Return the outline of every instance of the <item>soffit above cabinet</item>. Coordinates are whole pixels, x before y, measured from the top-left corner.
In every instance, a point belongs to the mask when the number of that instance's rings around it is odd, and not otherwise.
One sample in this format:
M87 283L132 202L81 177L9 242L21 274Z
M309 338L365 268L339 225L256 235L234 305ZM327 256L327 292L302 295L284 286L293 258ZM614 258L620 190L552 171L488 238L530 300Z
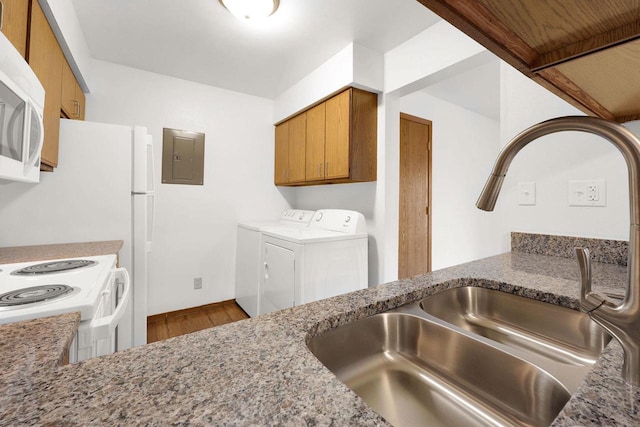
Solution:
M526 75L588 114L622 122L640 118L640 50L640 0L604 0L596 1L574 0L417 0Z

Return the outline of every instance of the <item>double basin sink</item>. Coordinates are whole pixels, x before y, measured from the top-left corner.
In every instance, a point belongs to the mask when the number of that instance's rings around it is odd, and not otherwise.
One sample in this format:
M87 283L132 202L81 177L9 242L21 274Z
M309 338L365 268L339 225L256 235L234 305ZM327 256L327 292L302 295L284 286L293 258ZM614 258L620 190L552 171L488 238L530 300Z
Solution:
M552 422L593 365L611 338L602 328L581 312L507 293L478 287L461 287L447 290L411 304L350 323L312 338L307 345L312 353L345 384L363 399L377 412L395 426L461 426L476 425L499 426L547 426Z

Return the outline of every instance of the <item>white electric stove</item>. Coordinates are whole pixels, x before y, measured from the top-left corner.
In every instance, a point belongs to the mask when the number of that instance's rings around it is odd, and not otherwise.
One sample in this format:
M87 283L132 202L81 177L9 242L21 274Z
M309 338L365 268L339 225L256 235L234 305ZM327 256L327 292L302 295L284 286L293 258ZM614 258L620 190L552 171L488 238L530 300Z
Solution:
M114 352L117 348L115 329L130 302L130 281L126 269L116 268L116 255L99 256L7 264L0 264L0 324L33 319L74 312L80 312L80 324L77 337L71 349L70 356L71 362Z

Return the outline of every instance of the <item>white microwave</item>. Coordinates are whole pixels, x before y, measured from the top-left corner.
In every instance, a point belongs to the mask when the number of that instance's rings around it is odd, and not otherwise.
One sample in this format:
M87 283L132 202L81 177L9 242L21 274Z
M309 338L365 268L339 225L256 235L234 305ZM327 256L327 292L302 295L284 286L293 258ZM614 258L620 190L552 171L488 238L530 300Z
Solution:
M39 182L40 172L40 159L44 135L43 120L43 115L45 92L43 87L34 73L25 60L4 35L0 32L0 183L5 183L9 181L19 181L35 183Z

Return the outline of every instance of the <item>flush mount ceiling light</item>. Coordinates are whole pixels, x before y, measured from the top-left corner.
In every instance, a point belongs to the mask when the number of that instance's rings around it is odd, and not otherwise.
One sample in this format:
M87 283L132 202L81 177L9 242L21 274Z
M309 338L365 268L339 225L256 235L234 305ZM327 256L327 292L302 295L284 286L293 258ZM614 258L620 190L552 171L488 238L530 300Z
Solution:
M221 4L235 16L242 20L252 20L265 18L273 14L279 8L279 0L219 0Z

